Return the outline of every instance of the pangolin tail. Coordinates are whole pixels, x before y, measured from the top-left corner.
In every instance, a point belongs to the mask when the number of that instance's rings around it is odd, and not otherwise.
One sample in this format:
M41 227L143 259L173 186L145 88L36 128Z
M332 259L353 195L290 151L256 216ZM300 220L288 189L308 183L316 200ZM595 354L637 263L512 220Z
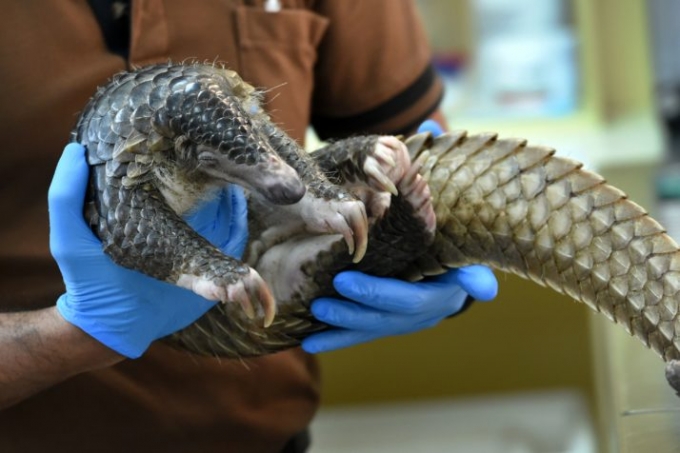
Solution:
M680 255L677 244L643 208L628 199L624 192L606 183L601 176L583 169L579 162L554 155L554 149L528 145L525 140L498 139L496 134L468 135L464 132L454 132L434 139L428 135L413 136L407 143L411 157L422 162L421 173L430 186L437 220L436 239L427 256L414 265L410 272L425 274L439 272L433 262L449 268L477 262L532 280L584 303L622 326L667 361L680 358L680 320L678 316L678 302L680 287Z

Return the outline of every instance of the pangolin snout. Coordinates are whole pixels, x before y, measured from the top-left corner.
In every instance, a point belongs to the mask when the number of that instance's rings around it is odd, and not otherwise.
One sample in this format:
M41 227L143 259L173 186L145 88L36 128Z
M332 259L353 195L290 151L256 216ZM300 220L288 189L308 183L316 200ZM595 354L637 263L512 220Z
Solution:
M272 203L278 205L284 205L293 204L299 201L305 194L306 188L296 170L286 163L277 155L272 154L267 157L266 161L260 164L256 167L258 171L250 177L254 177L253 185L262 196Z
M279 205L284 205L293 204L299 201L304 195L306 191L306 188L300 179L294 179L296 178L283 181L278 181L271 184L261 192L269 202Z

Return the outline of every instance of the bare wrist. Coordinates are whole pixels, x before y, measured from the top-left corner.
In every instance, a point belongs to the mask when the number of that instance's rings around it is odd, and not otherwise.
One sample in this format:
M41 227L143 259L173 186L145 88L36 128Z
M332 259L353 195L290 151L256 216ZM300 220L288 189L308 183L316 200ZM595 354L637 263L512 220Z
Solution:
M14 313L0 313L0 408L12 405L42 390L80 373L110 366L124 359L121 355L103 345L80 329L62 318L54 306L40 310Z
M72 346L70 358L76 364L80 364L81 371L89 371L106 367L111 366L126 358L98 341L76 326L65 320L59 313L55 307L51 307L46 315L54 319L50 323L55 329L53 333L55 340L63 344Z

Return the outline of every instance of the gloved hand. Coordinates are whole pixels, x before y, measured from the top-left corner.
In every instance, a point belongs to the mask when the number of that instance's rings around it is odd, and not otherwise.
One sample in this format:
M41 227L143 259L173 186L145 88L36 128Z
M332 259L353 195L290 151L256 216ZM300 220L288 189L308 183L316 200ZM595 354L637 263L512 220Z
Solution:
M496 296L498 287L497 281L491 270L484 266L475 265L449 271L445 274L416 283L410 283L393 279L376 277L353 271L339 273L334 280L334 288L346 299L322 298L315 300L311 306L312 314L319 320L337 328L314 334L303 340L302 348L309 353L318 353L343 348L388 336L406 334L432 327L462 309L468 296L481 301L491 300ZM430 132L437 137L444 132L437 122L428 119L419 127L418 132Z
M435 137L442 135L444 131L441 125L437 121L430 119L423 121L416 132L419 133L430 132Z
M475 265L449 271L439 276L415 284L394 279L376 277L353 271L342 272L334 278L334 288L347 299L319 298L312 303L311 311L317 319L338 328L315 334L303 340L302 348L309 353L323 352L346 347L388 336L406 334L433 327L442 320L460 310L469 295L478 300L489 300L495 298L497 291L497 282L491 270L484 266Z
M247 202L242 188L236 185L230 185L221 191L217 197L197 207L195 211L189 214L184 218L192 228L229 256L240 258L243 254L248 241L248 231Z
M153 341L170 334L192 323L215 304L189 291L119 266L103 253L101 243L92 232L83 218L83 206L89 171L84 155L84 148L77 144L70 144L65 149L56 169L49 192L50 224L50 248L63 276L67 292L57 300L57 309L64 318L110 348L127 357L134 358L140 357ZM214 200L207 203L187 218L191 226L230 256L241 256L247 240L246 201L240 188L229 186Z

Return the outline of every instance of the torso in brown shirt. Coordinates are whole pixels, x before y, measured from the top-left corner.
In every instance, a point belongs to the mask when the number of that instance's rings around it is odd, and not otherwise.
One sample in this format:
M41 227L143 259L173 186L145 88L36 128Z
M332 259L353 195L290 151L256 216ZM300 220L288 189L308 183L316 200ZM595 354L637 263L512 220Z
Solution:
M372 0L284 1L281 13L265 13L261 1L211 0L136 0L132 2L129 61L109 51L87 0L2 1L0 62L0 130L3 142L0 164L0 211L5 214L0 226L0 310L22 310L52 305L63 290L60 275L49 254L46 194L52 172L80 109L92 93L112 75L133 65L190 59L224 62L257 87L267 87L267 107L276 122L300 142L310 121L318 120L322 134L363 132L352 125L359 122L367 132L394 131L409 127L432 111L442 91L438 81L426 78L429 54L410 1ZM109 369L79 375L0 412L0 452L65 451L104 451L278 452L291 436L306 428L319 402L318 374L314 360L299 349L245 362L194 357L156 343L141 359L124 362ZM410 102L386 113L385 105L399 97Z

